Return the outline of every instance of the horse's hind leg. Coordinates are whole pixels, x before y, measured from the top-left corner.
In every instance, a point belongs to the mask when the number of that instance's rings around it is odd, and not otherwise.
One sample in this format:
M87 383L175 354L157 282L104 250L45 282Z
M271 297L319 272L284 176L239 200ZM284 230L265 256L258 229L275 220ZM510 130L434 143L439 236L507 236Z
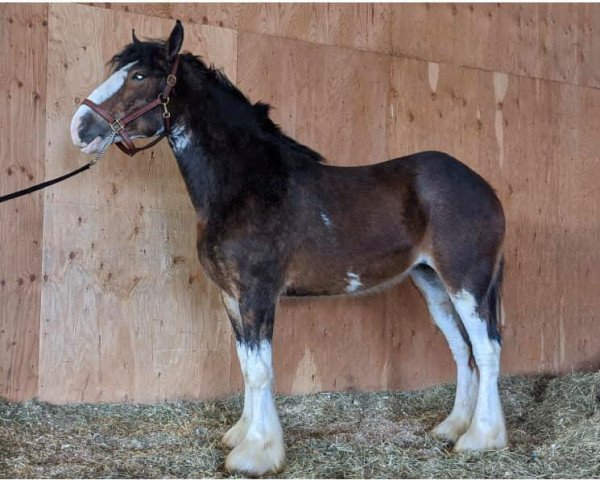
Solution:
M477 375L475 369L470 364L471 349L466 332L461 331L461 321L443 284L434 270L427 266L421 265L414 268L411 272L412 281L419 290L427 303L432 319L446 338L457 366L457 389L453 408L449 416L434 428L432 432L435 436L454 442L468 429L475 409L477 394Z
M477 450L500 449L506 447L508 443L506 429L499 395L498 384L500 368L500 354L501 350L499 326L501 315L500 285L502 278L502 260L499 264L490 269L490 275L478 277L484 278L483 282L471 279L470 286L455 290L451 297L456 310L461 318L470 340L479 372L479 388L476 408L469 428L455 445L455 450Z

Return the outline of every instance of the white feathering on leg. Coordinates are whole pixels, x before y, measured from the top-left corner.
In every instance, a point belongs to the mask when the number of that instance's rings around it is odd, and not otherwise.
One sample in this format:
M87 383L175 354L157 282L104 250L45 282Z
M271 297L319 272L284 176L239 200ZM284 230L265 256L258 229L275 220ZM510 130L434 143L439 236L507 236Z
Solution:
M498 382L500 367L500 354L501 348L497 341L489 338L487 323L477 312L477 304L473 296L468 292L462 291L452 297L453 302L461 318L470 338L474 355L479 371L480 376L477 403L470 427L459 439L455 446L455 450L488 450L505 448L508 444L506 428L499 395Z
M246 356L246 380L252 401L252 408L250 424L244 438L228 456L226 460L226 468L230 471L242 472L253 475L259 475L280 470L285 459L283 436L272 393L273 373L271 343L263 339L258 346L251 346L241 345L242 355Z

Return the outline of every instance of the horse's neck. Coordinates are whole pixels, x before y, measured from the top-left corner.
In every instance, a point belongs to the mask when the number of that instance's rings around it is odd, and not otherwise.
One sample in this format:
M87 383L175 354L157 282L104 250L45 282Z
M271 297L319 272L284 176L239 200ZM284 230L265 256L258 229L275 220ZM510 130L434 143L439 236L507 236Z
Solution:
M244 185L244 180L253 166L248 160L248 151L242 138L245 134L239 125L240 119L225 110L229 107L221 104L222 100L220 92L215 95L211 92L207 91L186 99L186 107L182 108L177 116L174 112L174 125L168 136L169 141L196 211L206 219L214 212L216 204L220 206L238 196ZM260 149L259 140L254 138L252 142L254 149Z

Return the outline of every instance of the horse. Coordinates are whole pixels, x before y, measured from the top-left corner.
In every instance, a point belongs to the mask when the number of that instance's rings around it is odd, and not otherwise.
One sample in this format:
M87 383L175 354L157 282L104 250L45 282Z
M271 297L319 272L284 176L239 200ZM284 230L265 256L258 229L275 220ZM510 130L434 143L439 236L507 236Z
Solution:
M492 187L474 171L447 154L430 150L375 164L353 167L332 166L317 152L287 136L269 117L269 104L253 103L220 72L189 52L180 53L184 35L183 26L178 20L167 40L141 41L136 37L111 59L111 74L76 110L70 127L73 144L86 153L94 153L114 142L130 155L138 151L131 140L141 138L168 139L197 215L197 254L204 271L219 288L236 340L237 352L244 380L244 404L240 419L224 434L223 443L232 449L225 461L226 470L257 476L282 470L285 454L283 433L273 398L272 338L276 302L280 296L294 297L367 294L409 277L423 296L433 321L447 340L457 367L457 389L452 411L431 433L454 444L454 451L503 449L508 442L498 387L503 317L501 294L504 262L502 252L505 224L503 208Z

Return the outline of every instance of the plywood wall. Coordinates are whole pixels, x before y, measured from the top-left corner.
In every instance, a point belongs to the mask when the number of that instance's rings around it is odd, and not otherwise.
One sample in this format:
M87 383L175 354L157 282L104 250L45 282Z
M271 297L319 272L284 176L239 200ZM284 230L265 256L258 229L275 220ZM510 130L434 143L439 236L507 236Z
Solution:
M0 119L0 195L36 184L44 178L44 160L46 83L47 7L40 5L0 5ZM43 214L42 195L38 193L0 205L0 395L12 400L17 400L33 396L37 393L39 320L40 302L42 224Z
M600 196L597 127L600 117L600 8L594 5L152 4L100 4L0 8L3 37L11 46L2 52L1 98L9 104L0 118L0 188L8 191L73 168L85 161L69 140L68 123L78 103L106 76L105 61L136 32L149 37L165 37L178 17L186 27L186 47L221 67L251 99L273 103L273 117L288 133L325 155L331 163L342 165L373 163L419 150L437 149L449 152L483 174L497 190L507 213L504 372L553 372L600 366L599 276ZM39 195L0 207L3 252L0 294L0 394L17 400L37 395L48 401L153 401L216 396L239 390L241 381L229 326L214 286L204 277L195 255L195 215L167 144L131 159L114 149L94 170ZM354 299L284 300L277 306L275 363L278 391L297 393L325 390L418 388L454 379L454 366L442 335L435 328L417 291L408 282L378 295ZM30 130L35 125L33 141L15 142L15 131ZM31 162L15 162L15 153Z
M180 4L141 4L100 3L96 5L109 8L168 18L180 18L189 22L223 26L245 32L260 33L310 42L389 54L396 56L447 63L480 69L589 86L600 86L600 23L599 6L595 4L430 4L424 3L406 4L312 4L308 3L290 4L226 4L208 3L191 6Z

